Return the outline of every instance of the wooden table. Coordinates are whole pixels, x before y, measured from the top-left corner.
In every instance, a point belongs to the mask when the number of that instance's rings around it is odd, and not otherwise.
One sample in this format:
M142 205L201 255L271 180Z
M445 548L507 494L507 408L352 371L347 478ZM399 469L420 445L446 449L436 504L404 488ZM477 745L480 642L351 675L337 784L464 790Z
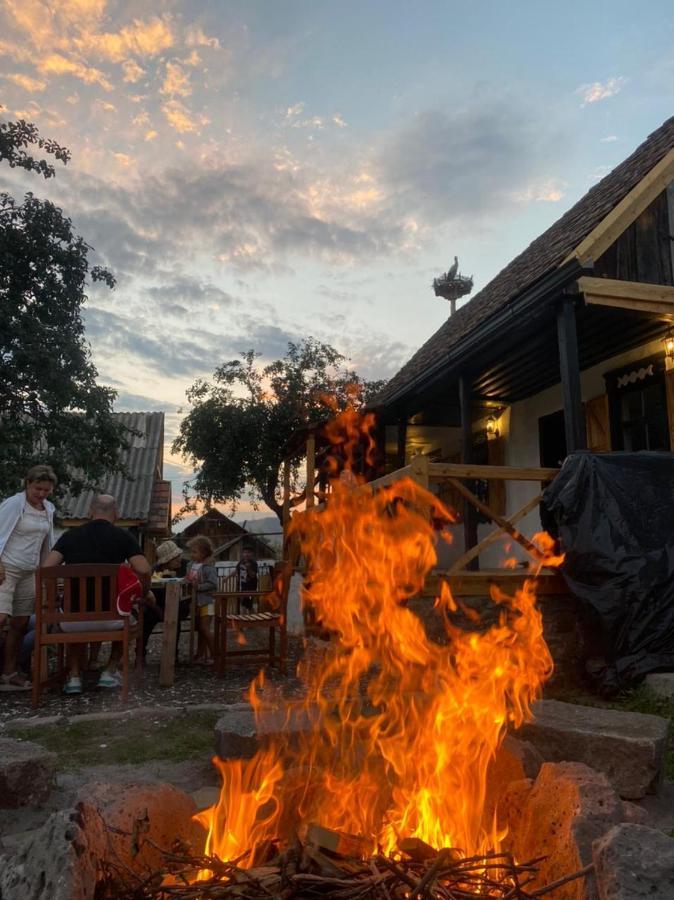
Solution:
M196 607L195 586L184 579L164 579L154 582L154 587L165 588L165 597L159 681L161 687L170 687L174 684L175 670L176 643L180 624L179 609L181 600L189 593L191 597L189 661L192 662L194 655L194 642Z

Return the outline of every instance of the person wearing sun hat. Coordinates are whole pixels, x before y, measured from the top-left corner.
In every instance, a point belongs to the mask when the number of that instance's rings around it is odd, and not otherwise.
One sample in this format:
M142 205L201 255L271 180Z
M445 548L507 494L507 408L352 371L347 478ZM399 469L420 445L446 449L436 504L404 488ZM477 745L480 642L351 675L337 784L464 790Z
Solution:
M154 570L155 574L170 578L182 577L185 573L186 563L182 557L183 550L173 541L167 539L156 548ZM165 601L165 590L163 586L154 585L144 609L143 626L143 655L146 655L149 638L157 623L163 620ZM189 619L191 603L189 599L180 600L179 609L179 620ZM178 653L178 646L180 635L180 630L178 630L176 642L176 658Z
M168 570L173 574L180 570L182 562L182 550L175 542L168 540L160 544L156 549L156 559L154 568L156 572L160 572Z

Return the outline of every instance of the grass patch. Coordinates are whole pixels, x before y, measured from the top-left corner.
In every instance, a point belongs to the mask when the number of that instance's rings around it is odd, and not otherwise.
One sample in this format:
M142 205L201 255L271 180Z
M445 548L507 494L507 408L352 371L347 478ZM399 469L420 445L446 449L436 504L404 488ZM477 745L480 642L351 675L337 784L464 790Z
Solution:
M198 711L169 716L149 715L113 720L50 725L43 727L7 728L8 736L34 742L58 755L58 768L63 771L72 771L91 765L141 764L157 760L164 760L177 762L192 759L209 760L214 751L214 727L219 714L215 711Z

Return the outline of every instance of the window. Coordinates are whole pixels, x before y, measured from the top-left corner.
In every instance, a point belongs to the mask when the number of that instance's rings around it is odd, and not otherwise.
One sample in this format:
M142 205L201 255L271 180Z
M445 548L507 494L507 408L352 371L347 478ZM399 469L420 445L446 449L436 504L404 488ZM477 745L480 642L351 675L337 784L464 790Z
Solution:
M567 455L564 414L562 409L553 413L539 418L539 435L540 463L542 467L556 468L560 466Z
M660 451L669 449L669 435L663 360L656 359L643 361L631 368L612 373L606 376L611 414L612 444L615 449L635 452L647 450Z

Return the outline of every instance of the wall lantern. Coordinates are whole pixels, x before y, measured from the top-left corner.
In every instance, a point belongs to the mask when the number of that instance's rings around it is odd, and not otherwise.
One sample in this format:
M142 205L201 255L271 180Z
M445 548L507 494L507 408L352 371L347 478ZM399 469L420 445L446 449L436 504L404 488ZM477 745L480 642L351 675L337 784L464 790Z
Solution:
M486 422L486 431L489 436L498 436L497 419L492 415L488 415ZM673 353L674 351L674 340L673 342Z
M670 329L667 333L663 339L663 343L665 348L665 353L666 357L670 360L674 360L674 329Z

